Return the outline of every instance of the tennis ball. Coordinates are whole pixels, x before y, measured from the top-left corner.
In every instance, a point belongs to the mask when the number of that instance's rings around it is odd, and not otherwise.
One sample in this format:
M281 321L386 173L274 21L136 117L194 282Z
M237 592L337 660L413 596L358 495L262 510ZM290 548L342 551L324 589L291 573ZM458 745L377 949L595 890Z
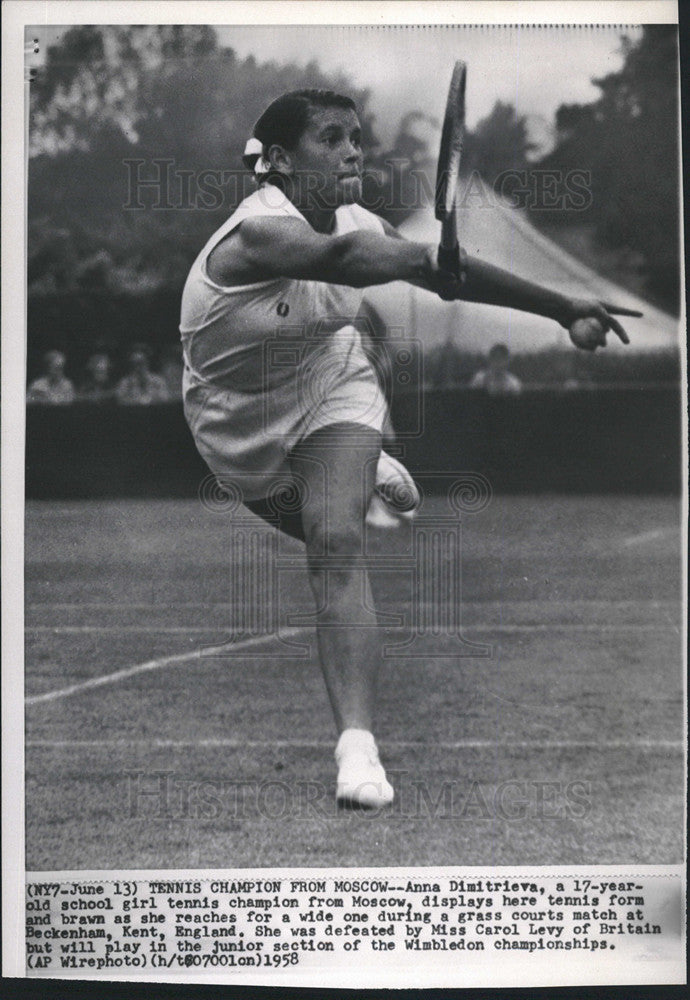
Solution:
M604 326L596 317L587 317L575 320L569 330L570 338L574 345L581 349L593 351L598 346L605 346L606 342L606 335Z

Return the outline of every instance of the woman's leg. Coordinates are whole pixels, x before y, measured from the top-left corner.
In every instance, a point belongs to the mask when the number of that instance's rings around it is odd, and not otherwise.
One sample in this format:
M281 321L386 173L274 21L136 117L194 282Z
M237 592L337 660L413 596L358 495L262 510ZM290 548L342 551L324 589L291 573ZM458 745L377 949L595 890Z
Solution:
M309 577L317 608L316 630L321 665L339 733L349 728L372 730L376 677L381 648L377 629L370 610L373 606L370 582L364 564L364 520L372 495L381 442L379 432L362 425L345 423L333 425L316 432L298 445L291 454L290 463L297 482L304 481L306 498L298 508L285 513L285 505L267 500L245 502L249 509L285 533L306 543Z
M320 663L340 736L336 749L338 772L336 798L343 804L377 808L393 801L393 791L381 765L372 731L376 683L381 647L366 564L364 546L365 518L373 492L381 444L379 432L361 425L346 423L329 426L309 436L295 448L290 457L291 468L303 494L299 504L292 495L289 505L273 499L247 502L247 508L306 544L309 578L316 605L316 626Z
M317 606L316 628L321 665L339 733L347 729L372 730L376 680L381 649L378 629L372 615L373 600L364 558L364 531L365 517L373 491L376 468L381 446L381 435L371 428L354 424L336 424L315 432L297 446L290 456L290 464L296 476L305 480L307 494L301 510L310 584Z
M338 771L336 797L341 804L376 808L391 803L394 794L381 765L372 731L376 684L381 647L365 559L365 516L372 496L381 444L379 432L357 424L338 424L314 433L298 445L289 458L295 477L301 477L308 489L301 509L310 583L317 607L316 629L321 666L340 736L335 753Z

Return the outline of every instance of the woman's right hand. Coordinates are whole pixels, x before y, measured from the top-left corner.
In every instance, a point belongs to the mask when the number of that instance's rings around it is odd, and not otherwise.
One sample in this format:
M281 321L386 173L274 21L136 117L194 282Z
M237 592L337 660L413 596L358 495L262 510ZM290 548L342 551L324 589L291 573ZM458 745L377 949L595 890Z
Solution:
M459 277L452 272L443 268L439 262L439 245L430 243L427 248L427 269L430 289L445 301L452 301L462 298L462 290L464 283L467 258L465 251L459 247Z

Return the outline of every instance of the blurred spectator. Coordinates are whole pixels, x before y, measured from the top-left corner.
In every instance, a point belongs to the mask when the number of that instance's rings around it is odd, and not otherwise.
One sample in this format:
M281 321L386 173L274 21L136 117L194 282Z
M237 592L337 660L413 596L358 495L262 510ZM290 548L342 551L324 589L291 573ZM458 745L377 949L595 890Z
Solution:
M65 405L73 402L75 396L73 384L64 374L66 359L62 352L55 350L51 350L44 355L43 362L45 374L31 382L27 390L27 403L34 404Z
M149 405L167 401L169 397L165 381L159 376L151 372L148 346L141 344L135 344L128 353L129 374L120 380L116 388L116 398L119 403L125 405Z
M183 373L182 352L182 345L178 343L166 347L163 352L160 373L166 384L168 393L170 399L182 399L182 377Z
M476 373L470 384L470 388L480 388L492 395L507 394L519 394L522 390L522 383L518 378L508 371L510 356L509 348L504 344L500 343L492 346L489 352L487 367Z
M86 377L79 388L78 395L81 400L98 403L110 401L114 398L115 390L111 377L111 361L106 353L95 353L89 357L86 363Z

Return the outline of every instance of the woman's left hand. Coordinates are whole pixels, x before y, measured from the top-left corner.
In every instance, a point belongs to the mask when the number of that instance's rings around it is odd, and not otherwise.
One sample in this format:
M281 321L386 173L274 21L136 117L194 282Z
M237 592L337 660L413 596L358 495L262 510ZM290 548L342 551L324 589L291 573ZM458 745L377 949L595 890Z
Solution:
M564 327L569 330L577 320L592 318L596 320L602 325L604 335L608 330L613 330L624 344L629 344L629 338L625 330L614 316L619 315L637 317L643 316L641 312L599 301L600 300L578 299L569 299L568 305L559 320Z

